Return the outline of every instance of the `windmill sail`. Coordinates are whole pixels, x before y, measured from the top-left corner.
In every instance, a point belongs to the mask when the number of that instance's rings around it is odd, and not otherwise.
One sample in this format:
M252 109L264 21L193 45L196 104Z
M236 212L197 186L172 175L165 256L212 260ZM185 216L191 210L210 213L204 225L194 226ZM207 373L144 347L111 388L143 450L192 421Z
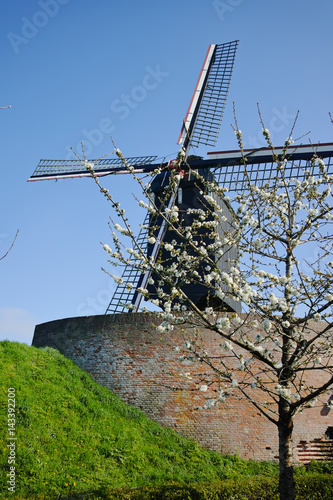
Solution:
M238 40L219 45L210 45L192 97L191 102L178 139L178 144L183 144L185 151L191 146L197 147L199 144L215 146L219 131L228 93L238 42Z
M121 278L117 285L112 298L106 310L106 314L113 314L127 312L131 311L130 306L134 304L136 301L138 293L136 290L139 284L142 274L140 270L137 266L137 262L135 257L132 253L129 263L124 267ZM149 212L147 212L142 228L137 238L136 238L138 245L145 254L147 252L148 242Z
M80 159L62 160L57 160L41 159L35 170L28 181L34 181L52 179L59 179L92 176L85 167L85 161ZM113 174L121 174L128 173L128 171L120 158L102 158L89 160L89 162L93 166L95 174L98 176ZM147 166L157 159L157 156L142 156L140 157L131 157L126 159L128 164L134 166L137 173L147 171Z
M132 255L129 263L125 267L120 281L117 286L113 296L105 313L134 312L138 312L143 296L138 288L146 289L150 275L150 269L143 273L138 268L138 263L135 256ZM175 203L179 180L168 202L167 210L164 214L164 218L160 221L160 227L154 243L150 252L150 257L154 262L157 257L168 226L168 221L170 217L170 213ZM148 256L148 242L150 218L150 214L147 212L142 228L137 238L138 248Z
M208 154L209 159L204 161L209 165L217 183L231 191L242 192L240 191L248 190L249 182L258 186L263 186L268 183L274 182L277 174L277 165L270 148L265 147L256 150L246 149L242 152L238 150L236 151L213 152ZM301 145L290 145L285 152L284 179L293 179L304 180L305 172L309 171L311 176L319 177L320 171L317 164L310 162L315 154L324 161L328 174L333 174L333 143L325 143L321 144ZM282 159L282 154L285 148L280 147L273 149L277 158ZM246 176L242 159L242 154L246 159Z

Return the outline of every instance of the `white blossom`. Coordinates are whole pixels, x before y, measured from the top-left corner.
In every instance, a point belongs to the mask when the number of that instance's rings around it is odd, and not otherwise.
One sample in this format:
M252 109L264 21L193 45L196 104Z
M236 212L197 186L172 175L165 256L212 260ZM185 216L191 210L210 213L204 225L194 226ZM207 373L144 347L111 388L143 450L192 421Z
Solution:
M270 331L271 327L272 327L271 322L267 319L266 319L260 324L262 325L260 325L263 330L267 332Z
M117 222L115 225L114 223L114 228L119 232L124 235L130 235L130 233L128 229L121 227Z
M147 209L148 209L148 204L141 200L138 202L138 203L140 207Z
M278 299L274 294L275 293L271 293L269 297L270 304L271 303L274 307L274 305L278 304L279 300Z
M242 319L238 316L236 316L233 318L233 322L235 326L237 326L242 323Z
M163 321L157 328L157 331L162 332L168 332L174 329L174 326L169 324L167 321Z
M230 328L230 321L228 317L224 317L222 318L218 318L216 322L216 325L218 329L226 328Z
M102 247L107 253L112 253L112 251L108 244L103 244Z
M112 275L111 276L117 284L123 284L124 282L122 278L118 276Z
M165 250L170 251L170 252L174 250L174 248L170 243L166 243L164 246Z
M282 284L285 284L289 282L287 281L291 280L286 276L282 276L279 278L279 282Z
M327 409L333 410L333 400L330 399L326 404L326 406L329 408Z
M231 351L233 350L233 346L231 342L228 340L226 340L223 345L224 348L226 349L224 350Z
M315 217L318 213L318 209L314 208L313 209L309 209L308 212L309 216L311 217Z
M291 392L290 389L284 386L282 386L279 384L278 384L275 389L278 395L280 395L283 399L290 400L291 396Z
M258 237L253 243L256 248L259 249L263 247L264 245L264 244Z
M208 409L208 410L213 408L215 406L215 402L214 399L210 399L212 400L208 400L203 407L204 409Z
M171 302L167 302L164 304L164 308L165 312L170 313L171 311Z
M239 363L238 367L240 371L243 371L245 367L245 363L244 356L242 355L240 355L239 359Z
M158 299L150 299L150 302L155 305L158 306L160 305L160 303Z
M91 171L94 170L94 164L85 160L83 163L84 167L89 170Z

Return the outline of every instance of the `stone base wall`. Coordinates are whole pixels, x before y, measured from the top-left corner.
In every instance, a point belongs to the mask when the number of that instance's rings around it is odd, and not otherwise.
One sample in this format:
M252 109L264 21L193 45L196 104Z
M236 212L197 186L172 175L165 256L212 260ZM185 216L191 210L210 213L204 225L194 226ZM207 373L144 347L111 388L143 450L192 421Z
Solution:
M171 427L181 434L194 439L202 446L226 454L237 454L242 458L258 460L276 460L278 456L277 427L271 423L249 402L233 397L227 398L226 402L210 410L196 409L203 406L205 394L194 389L195 385L183 375L193 370L204 373L205 369L200 363L179 360L177 349L184 347L184 340L180 331L176 329L168 333L160 333L156 328L161 322L155 314L129 314L69 318L50 322L36 326L33 343L36 347L50 346L57 349L87 372L100 384L107 387L118 395L126 402L142 410L150 418L165 426ZM295 418L294 438L295 460L300 459L299 450L315 440L326 440L328 435L333 429L333 412L328 410L324 405L329 396L325 395L320 405L306 410ZM222 341L216 333L203 330L205 346L213 351Z

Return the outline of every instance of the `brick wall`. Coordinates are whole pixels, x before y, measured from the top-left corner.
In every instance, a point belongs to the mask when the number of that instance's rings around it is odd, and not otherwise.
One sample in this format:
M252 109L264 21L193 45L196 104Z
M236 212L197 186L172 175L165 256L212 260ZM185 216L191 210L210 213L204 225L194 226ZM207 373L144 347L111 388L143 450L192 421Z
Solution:
M211 410L195 409L204 404L204 394L194 390L194 383L179 374L194 370L198 373L205 370L203 366L195 362L180 362L176 347L183 348L184 340L180 331L176 329L171 332L162 334L155 329L161 321L153 314L119 314L117 315L78 317L54 321L36 326L33 342L35 347L50 346L56 348L83 369L90 373L97 382L115 392L125 401L141 409L151 418L163 425L173 427L177 432L195 439L204 447L216 450L221 453L236 454L244 458L259 460L275 460L278 454L277 428L264 417L248 402L231 397L218 407ZM296 460L300 443L310 443L316 440L325 439L325 433L329 427L333 427L333 412L327 411L323 404L307 410L295 418L294 443ZM221 342L217 334L203 330L206 350L214 350ZM323 401L329 399L325 394Z

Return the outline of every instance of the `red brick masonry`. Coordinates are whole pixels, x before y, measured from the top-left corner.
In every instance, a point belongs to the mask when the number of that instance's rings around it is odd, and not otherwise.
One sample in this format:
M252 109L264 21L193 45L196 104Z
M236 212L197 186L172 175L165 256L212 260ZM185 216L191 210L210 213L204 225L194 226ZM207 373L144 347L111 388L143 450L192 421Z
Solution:
M115 392L125 401L141 409L150 418L165 426L170 426L180 433L196 440L204 447L228 454L236 454L244 458L259 460L275 460L278 454L277 439L277 428L267 420L247 401L231 398L217 408L210 410L194 410L198 405L202 406L204 393L189 390L193 385L178 374L194 369L201 370L202 365L179 361L175 347L185 345L181 333L176 329L168 333L161 334L156 328L161 321L153 314L128 314L80 317L57 320L36 326L33 343L36 347L48 346L56 348L80 367L88 372L97 382ZM324 402L330 397L326 393L320 405L306 410L295 418L294 443L296 460L307 461L309 456L316 458L318 443L325 443L322 447L333 460L332 448L333 440L333 412L324 407ZM217 347L222 341L214 332L204 331L206 349ZM170 388L180 386L180 380L185 390L174 390Z

